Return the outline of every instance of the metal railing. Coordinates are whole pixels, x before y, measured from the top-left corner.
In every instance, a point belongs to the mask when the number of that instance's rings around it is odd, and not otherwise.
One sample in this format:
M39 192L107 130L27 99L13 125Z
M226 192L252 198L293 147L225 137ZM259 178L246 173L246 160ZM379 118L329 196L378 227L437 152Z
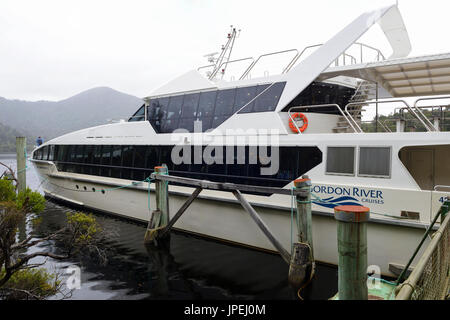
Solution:
M433 234L431 242L425 250L423 254L407 280L400 285L396 296L396 300L443 300L448 296L450 271L450 215L448 211L449 202L448 201L441 207L442 217L445 217L438 230Z
M324 105L320 105L300 106L296 106L292 107L288 110L288 114L290 119L300 134L301 132L295 121L292 117L292 110L297 109L297 110L304 109L318 108L331 107L336 107L350 126L354 131L356 133L358 133L356 129L348 119L347 117L339 105L335 104L322 104Z
M363 131L356 121L350 113L348 109L351 106L361 106L362 104L366 105L375 104L396 103L401 103L405 105L407 110L409 110L414 117L419 120L422 124L427 130L428 131L432 131L426 124L423 118L416 113L405 100L401 100L398 99L394 100L378 100L362 102L356 102L348 103L345 107L345 112L351 120L357 129L360 133L363 133Z
M285 50L281 51L273 52L261 55L246 69L239 79L240 80L245 79L253 68L259 62L261 58L269 56L281 54L291 52L297 52L297 53L294 57L294 60L297 55L298 55L298 50L296 49L288 49L290 50ZM290 64L289 62L288 66Z
M364 48L375 52L376 56L376 61L384 60L386 59L380 50L371 46L361 43L354 43L350 48L345 51L335 60L334 65L337 66L343 65L343 66L366 62L365 61L364 56ZM292 49L279 51L268 53L261 55L255 60L251 64L244 72L239 78L239 80L242 80L249 76L250 73L261 59L265 57L270 56L282 54L290 52L296 52L296 54L283 70L280 74L284 74L290 71L292 68L304 54L308 50L322 46L324 44L316 44L315 45L305 46L299 53L299 49ZM353 55L348 52L355 46L359 47L360 56L358 60L354 55ZM216 76L224 64L221 64L221 66L213 71L209 76L210 79ZM200 67L197 70L199 71L206 68L212 68L217 66L213 64ZM235 60L227 62L230 63L249 59L251 58L246 58L242 59ZM224 65L228 65L226 61ZM343 60L341 65L340 60Z

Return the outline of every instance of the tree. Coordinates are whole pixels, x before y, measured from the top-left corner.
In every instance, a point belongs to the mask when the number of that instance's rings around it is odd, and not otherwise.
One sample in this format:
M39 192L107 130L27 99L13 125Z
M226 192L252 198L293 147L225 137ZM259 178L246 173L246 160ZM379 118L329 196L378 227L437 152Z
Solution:
M39 268L43 264L31 264L30 260L37 257L47 257L59 260L66 259L81 251L79 249L94 251L101 256L101 251L96 244L102 239L104 235L100 227L92 215L79 212L67 214L67 224L62 228L41 238L35 239L32 234L19 241L17 236L20 226L26 222L39 223L40 216L45 208L45 198L39 193L28 188L24 191L17 194L13 183L14 179L0 178L0 298L7 299L44 299L61 291L62 285L58 275L50 274L43 268ZM30 248L36 249L36 245L49 240L58 240L64 244L63 252L58 254L50 252L33 250L30 254Z

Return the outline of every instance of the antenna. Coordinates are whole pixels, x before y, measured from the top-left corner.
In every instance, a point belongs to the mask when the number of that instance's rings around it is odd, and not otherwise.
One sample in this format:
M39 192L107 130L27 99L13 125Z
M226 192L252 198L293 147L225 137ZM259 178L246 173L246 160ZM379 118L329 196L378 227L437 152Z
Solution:
M210 63L215 63L214 70L210 73L209 79L213 79L217 74L220 70L223 78L227 65L230 60L231 54L237 34L236 27L235 29L232 24L230 27L231 29L227 36L227 40L226 44L221 46L221 52L217 58L214 58L214 55L218 53L205 55ZM239 34L240 32L242 30L239 30ZM222 68L222 70L219 69Z

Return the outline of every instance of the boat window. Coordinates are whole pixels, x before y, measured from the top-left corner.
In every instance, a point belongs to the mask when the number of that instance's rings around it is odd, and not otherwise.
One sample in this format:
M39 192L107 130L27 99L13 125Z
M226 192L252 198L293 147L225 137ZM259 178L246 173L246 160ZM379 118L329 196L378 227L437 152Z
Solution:
M169 99L167 96L166 98L162 98L151 100L150 103L148 110L148 118L152 120L160 120L166 117L166 114L168 110L168 105Z
M217 93L217 91L211 91L207 92L203 92L200 94L199 105L197 115L197 119L202 122L202 131L204 132L212 127L212 122L214 111Z
M282 92L286 83L284 82L280 82L274 84L256 99L254 105L253 112L262 112L273 111L276 107L280 98ZM258 86L257 90L257 94L263 92L266 88L262 86Z
M231 115L233 111L234 101L236 90L237 89L229 89L225 90L219 90L217 95L216 104L214 115L217 116L226 116ZM214 128L214 123L213 126Z
M55 150L55 160L58 161L64 161L65 159L66 152L64 151L68 148L67 147L66 145L57 145Z
M91 164L93 163L94 157L94 146L92 145L87 145L85 148L85 159L84 163Z
M145 119L145 104L143 104L135 114L128 120L129 122L138 121L144 121Z
M168 106L167 119L172 119L179 118L179 117L181 113L181 109L183 102L184 95L180 95L178 96L174 96L170 97L169 103Z
M75 157L74 162L76 162L80 163L84 162L84 145L77 145L75 150Z
M356 174L355 173L354 167L355 165L355 147L328 147L327 151L326 174L352 175Z
M42 148L42 160L48 160L48 146L46 146Z
M198 93L194 93L196 94L188 94L184 96L183 106L181 110L183 119L184 118L195 118L197 115L197 109L198 107L200 94Z
M134 166L136 168L145 168L145 163L147 147L145 146L135 146Z
M76 145L70 145L68 148L68 158L67 156L68 162L75 162L76 156Z
M119 145L114 145L112 148L112 160L111 164L114 166L119 166L121 165L122 151L122 147Z
M125 167L133 167L133 163L134 147L132 146L123 146L122 151L122 166Z
M171 160L171 154L173 146L168 145L158 146L153 145L141 146L126 145L120 146L112 146L108 145L98 146L93 145L87 146L66 146L76 156L79 150L83 150L89 159L89 152L93 152L93 164L80 162L75 164L70 162L60 161L56 163L58 170L70 172L141 181L150 175L155 166L165 164L173 175L181 175L187 177L216 181L255 185L276 186L281 187L286 185L294 179L309 171L322 161L322 152L316 147L280 147L276 149L277 155L271 155L272 149L267 150L267 154L256 147L234 148L233 152L228 148L222 146L221 151L225 159L234 158L234 163L230 164L213 163L187 164L174 165ZM269 155L272 161L276 161L280 158L285 159L274 166L280 170L271 175L263 175L260 169L269 165L264 158ZM191 157L194 157L195 149L191 145ZM216 149L210 151L213 158L215 158ZM203 155L206 146L202 146L200 151ZM234 154L227 155L228 151ZM36 156L40 150L36 150Z
M358 175L362 176L385 177L390 177L391 159L391 147L360 147L359 152L359 166Z
M183 101L183 95L178 96L170 97L168 106L166 114L166 118L161 119L160 129L160 133L170 133L178 128L180 113L181 115L181 109Z
M159 147L155 146L151 146L148 151L147 158L147 168L153 169L156 166L160 165L159 160Z
M99 164L101 163L102 153L102 145L96 145L95 147L94 145L93 156L93 164Z
M51 161L55 160L54 159L55 147L55 145L50 145L49 148L48 160Z
M112 146L110 145L103 145L102 147L102 151L101 164L102 166L100 170L100 175L103 176L111 176L111 168L104 166L107 165L107 166L111 165L111 156Z
M250 86L252 87L248 87L238 88L236 92L236 99L234 107L233 112L237 112L238 111L256 96L256 92L257 86ZM253 108L254 101L244 108L251 111Z
M237 113L239 113L264 112L271 111L275 110L285 86L286 82L279 82L272 85L268 84L258 85L256 88L256 93L254 94L258 97L253 102ZM270 86L269 90L267 88Z
M355 89L343 86L321 82L313 82L291 101L282 111L287 112L291 107L298 106L307 106L327 104L337 104L343 108L347 105L352 96L354 95ZM302 109L303 112L313 112L327 114L340 114L338 108L331 106L326 107L309 109Z
M194 122L197 118L197 111L199 102L200 94L197 93L185 95L181 112L181 117L179 121L178 127L186 130L190 132L194 132Z
M42 148L38 149L35 151L36 157L37 160L41 160L42 158Z

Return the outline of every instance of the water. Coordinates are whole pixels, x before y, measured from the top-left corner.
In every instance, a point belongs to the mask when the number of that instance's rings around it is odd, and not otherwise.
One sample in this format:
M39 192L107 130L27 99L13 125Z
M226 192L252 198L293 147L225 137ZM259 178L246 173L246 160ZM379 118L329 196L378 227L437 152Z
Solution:
M45 266L48 270L64 273L68 266L75 265L81 268L81 288L74 290L70 299L240 299L247 300L298 299L287 283L288 267L280 256L218 242L178 232L172 232L167 248L156 249L145 246L143 242L146 225L110 216L93 213L103 229L111 231L110 239L101 246L107 253L107 262L104 266L95 257L79 256L63 262L47 259ZM317 269L316 278L303 295L305 299L328 299L337 292L337 268L320 264ZM56 230L64 225L65 213L73 210L65 206L48 201L42 223L33 230L38 237L46 232ZM28 161L27 185L42 192L36 172ZM0 161L15 168L16 162L14 154L0 154ZM38 250L58 251L60 244L56 242L44 242ZM0 166L0 175L4 168ZM62 298L58 295L52 299ZM32 231L29 225L27 232Z

